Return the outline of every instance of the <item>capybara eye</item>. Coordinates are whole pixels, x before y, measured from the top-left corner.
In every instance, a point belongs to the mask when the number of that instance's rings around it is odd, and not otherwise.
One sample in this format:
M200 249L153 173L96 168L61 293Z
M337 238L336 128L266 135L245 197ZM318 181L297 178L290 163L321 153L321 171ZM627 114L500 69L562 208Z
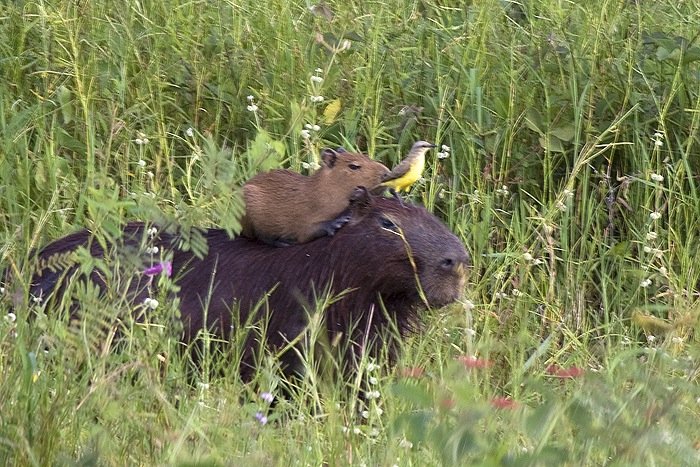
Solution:
M348 166L351 170L356 171L354 170L359 170L361 167L362 166L352 163L351 162Z
M397 227L395 223L391 220L389 218L383 217L380 219L380 223L382 227L383 228L395 231Z

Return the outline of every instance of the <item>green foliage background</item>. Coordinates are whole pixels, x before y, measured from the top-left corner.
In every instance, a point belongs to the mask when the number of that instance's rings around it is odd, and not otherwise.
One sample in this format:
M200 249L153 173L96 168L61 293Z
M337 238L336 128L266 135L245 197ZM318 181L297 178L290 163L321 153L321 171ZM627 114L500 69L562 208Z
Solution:
M149 2L63 1L17 1L0 4L0 263L27 287L29 251L83 226L109 238L127 218L174 221L186 226L221 226L235 233L242 207L236 188L255 172L277 166L309 171L322 147L342 146L367 152L391 167L415 140L426 139L450 148L431 152L424 180L410 195L436 213L465 241L474 261L465 303L426 314L426 333L409 341L397 371L377 378L381 397L363 418L338 383L306 380L297 397L281 402L263 427L255 418L258 388L276 388L274 367L262 369L255 385L243 386L224 358L204 359L221 371L203 371L198 385L189 385L173 333L162 327L133 328L124 350L112 352L114 343L89 342L90 326L72 330L60 313L49 313L27 325L29 302L12 308L18 319L0 325L0 457L13 464L79 463L231 463L365 465L481 464L485 465L618 464L694 465L698 462L697 303L699 223L700 12L694 2L672 1L378 1L317 3L294 1L160 1ZM98 311L96 321L120 315L120 297L102 299L82 289L85 306ZM585 369L582 378L555 378L550 365ZM487 368L467 369L455 358L461 354L488 360ZM498 396L518 403L512 411L488 405ZM1 308L11 311L10 284L6 284ZM423 377L401 377L409 368L421 368ZM55 353L43 354L48 339Z

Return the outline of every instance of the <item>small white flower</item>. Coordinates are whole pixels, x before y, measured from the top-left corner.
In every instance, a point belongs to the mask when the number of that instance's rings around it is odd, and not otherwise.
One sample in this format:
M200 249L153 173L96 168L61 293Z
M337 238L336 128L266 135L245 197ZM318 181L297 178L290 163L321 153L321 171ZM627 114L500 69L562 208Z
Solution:
M366 391L365 394L366 398L371 400L372 399L378 399L380 396L380 392L376 390L372 390L374 391Z
M476 336L476 332L475 330L471 328L467 328L465 331L468 336L473 338L474 337Z
M372 437L377 437L379 434L379 430L376 428L372 428L369 433L369 436Z
M16 314L11 312L8 312L5 318L8 322L13 323L16 321Z
M444 144L441 147L441 151L449 153L451 150L452 149L448 146Z
M0 294L4 294L5 292L5 288L0 286Z
M652 173L650 176L651 180L655 182L662 182L664 179L663 175L658 174L656 173Z
M150 238L154 238L157 234L158 233L158 229L156 227L152 227L147 230L147 233Z
M192 127L188 127L185 132L185 135L188 137L193 137L194 135L194 131Z
M681 337L679 336L675 336L672 338L672 342L675 344L682 344L684 341L685 340Z
M143 304L146 308L155 309L158 307L159 303L157 300L149 297L143 301Z
M313 127L314 126L308 123L304 125L304 128L308 130L312 130Z
M383 413L383 409L380 407L376 407L376 410L375 410L378 416L381 416Z
M654 145L658 147L662 147L663 145L663 141L659 139L654 141Z
M564 189L562 193L566 199L572 199L574 195L573 191L568 189Z
M365 410L364 410L362 411L361 412L361 416L366 419L368 419L370 414L369 415L369 411Z
M651 279L647 279L649 278L642 280L640 283L640 287L645 288L646 288L651 285L652 282Z
M210 387L208 383L202 382L201 381L197 383L200 389L205 390L205 391L209 389L209 387Z
M153 177L154 179L154 173L151 171L147 171L149 172L146 172L147 177L152 179ZM152 194L155 195L155 193ZM153 197L155 197L154 195Z
M652 249L650 246L646 246L646 244L643 248L643 251L646 253L651 253Z
M377 370L380 368L379 365L376 364L372 362L370 363L368 363L367 368L366 368L368 372L372 372Z
M662 216L662 214L660 212L656 211L652 212L651 212L649 216L652 220L657 220L661 218Z
M657 239L658 235L655 231L651 231L646 234L646 240L649 241L653 241Z
M368 380L370 384L375 385L377 384L378 380L376 377L372 376Z
M319 74L323 73L323 69L319 68L317 68L313 71L315 71L315 73Z
M359 435L361 432L360 428L356 427L354 429L353 427L353 432L355 435Z
M43 298L40 296L32 296L31 299L35 304L40 304L43 302Z
M259 108L258 107L256 104L251 104L247 106L247 110L254 113L258 111Z
M567 208L566 204L560 201L559 200L556 204L556 207L558 210L563 212L567 210Z
M668 272L666 267L665 266L661 266L659 269L659 273L663 276L667 276Z
M300 133L302 138L305 140L311 139L310 138L310 131L306 129L302 129Z
M311 79L312 83L316 83L317 84L323 82L323 77L315 75L313 76L311 76L310 81Z
M137 163L138 166L142 168L146 166L146 161L142 159L139 159Z
M516 297L522 296L522 292L519 289L515 288L512 291L512 295Z
M438 152L437 155L438 159L444 159L449 157L450 155L450 153L448 152Z
M653 138L656 139L663 139L663 134L660 132L658 131L654 133Z
M316 103L320 103L324 101L324 97L319 95L314 95L310 97L311 102Z
M347 433L349 430L350 429L346 426L342 426L341 428L341 432L343 433Z
M157 254L159 251L159 247L157 246L153 246L151 247L147 247L146 249L146 253L149 254Z
M653 335L647 335L647 342L649 343L653 343L656 339L657 338Z
M523 259L528 262L530 262L534 259L532 255L528 252L525 252L523 255Z
M539 265L543 264L543 260L539 258L536 258L535 260L534 258L533 265Z
M399 447L406 449L410 449L413 447L413 443L408 440L405 438L403 438L399 443Z
M651 251L651 252L655 257L659 258L663 256L663 250L657 248L653 248Z
M321 129L319 125L314 124L313 126L312 124L312 130L316 132L320 131L320 129Z
M252 102L254 100L254 96L252 95L248 95L247 97L247 101Z

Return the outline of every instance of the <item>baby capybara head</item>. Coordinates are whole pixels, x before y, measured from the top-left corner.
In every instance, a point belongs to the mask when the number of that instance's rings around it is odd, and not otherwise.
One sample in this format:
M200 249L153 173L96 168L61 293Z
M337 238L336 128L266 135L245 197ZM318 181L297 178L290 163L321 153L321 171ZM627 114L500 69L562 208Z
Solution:
M321 153L321 157L323 164L317 174L327 180L330 185L338 187L339 193L341 187L345 188L344 192L351 193L354 188L358 186L368 186L373 187L379 184L390 172L388 168L381 163L371 159L366 155L361 153L347 152L342 148L338 148L338 150L326 149ZM347 194L344 197L347 201Z

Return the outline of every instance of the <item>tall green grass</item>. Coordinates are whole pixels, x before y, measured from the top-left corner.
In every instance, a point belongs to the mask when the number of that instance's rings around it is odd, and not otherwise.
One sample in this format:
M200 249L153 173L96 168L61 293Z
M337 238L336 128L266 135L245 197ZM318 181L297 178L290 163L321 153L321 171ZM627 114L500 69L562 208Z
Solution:
M0 307L18 318L0 321L0 457L8 464L207 464L394 465L456 464L511 465L695 465L698 461L698 418L697 267L700 197L697 186L700 113L698 12L692 2L603 1L357 2L78 2L18 1L0 6L0 263L15 279L4 286ZM202 371L193 373L170 325L177 307L161 296L161 319L142 327L128 322L123 295L101 298L89 289L74 291L96 322L69 324L65 306L44 309L26 296L31 250L84 226L103 236L114 235L126 219L143 219L237 230L242 206L236 188L257 171L280 166L308 172L325 146L359 149L392 166L418 138L450 147L429 153L428 169L410 196L436 213L462 238L473 256L473 266L464 302L425 314L426 329L407 341L397 368L383 373L366 360L356 380L343 381L325 376L321 363L307 355L309 374L296 384L280 380L273 358L264 359L254 384L243 385L237 376L235 347L204 353ZM93 327L104 325L120 317L123 340L96 339ZM359 402L354 394L374 387L381 397ZM278 402L273 411L258 395L273 391ZM278 392L287 384L295 384L286 400Z

